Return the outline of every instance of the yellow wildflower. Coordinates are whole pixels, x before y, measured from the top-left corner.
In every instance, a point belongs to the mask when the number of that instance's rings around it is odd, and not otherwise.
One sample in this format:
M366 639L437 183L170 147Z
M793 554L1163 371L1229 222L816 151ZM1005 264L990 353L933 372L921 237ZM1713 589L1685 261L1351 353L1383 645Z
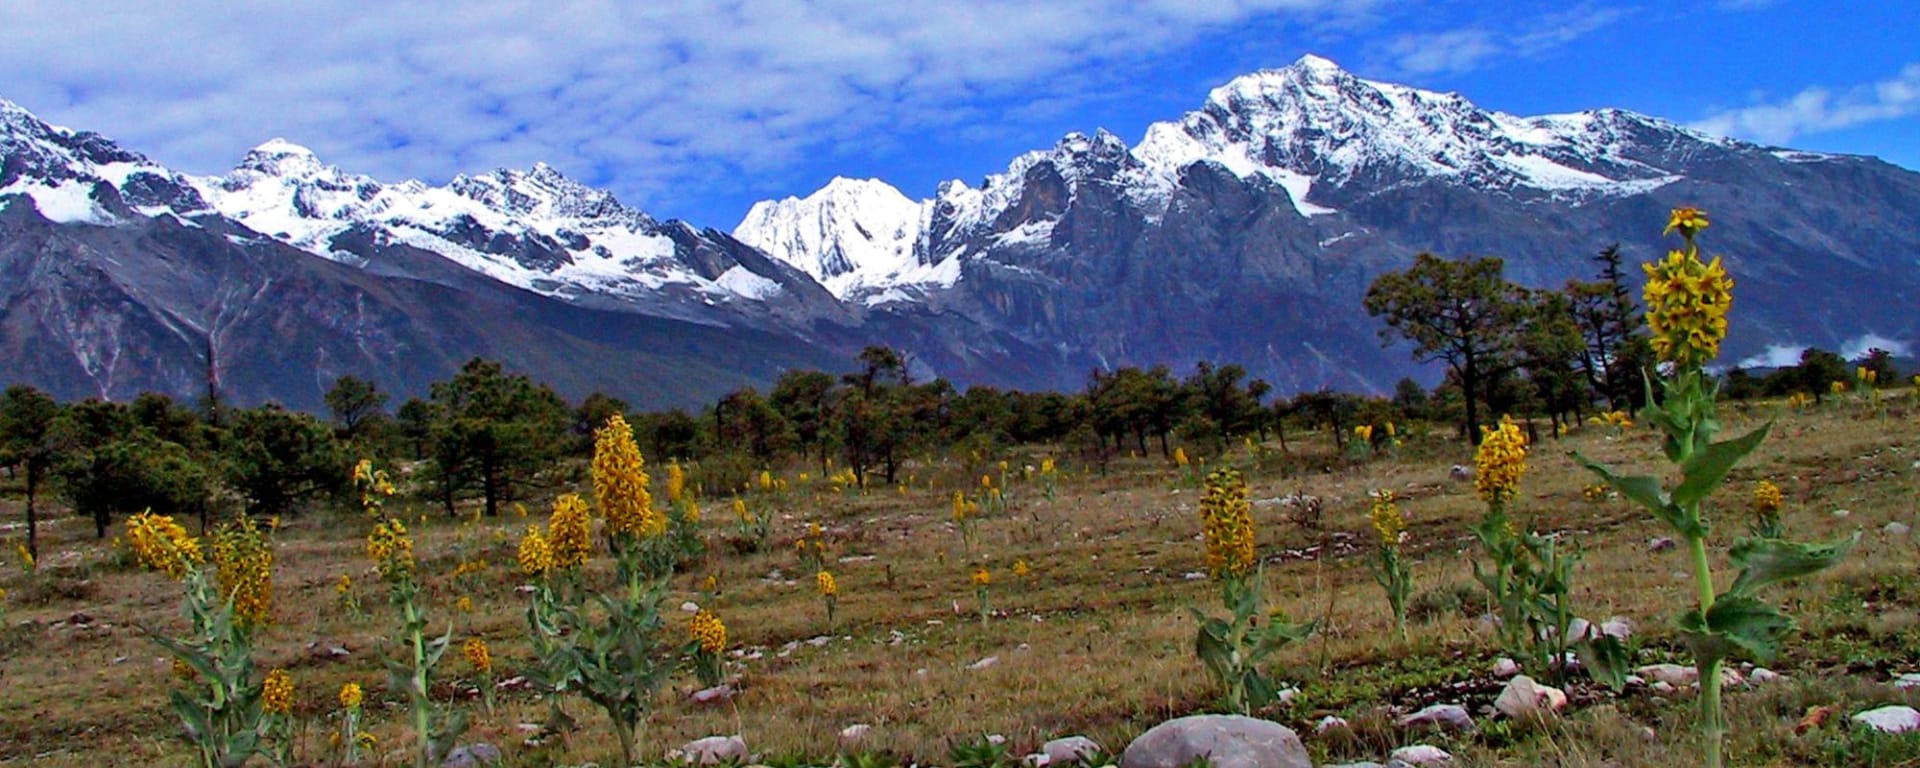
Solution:
M1211 473L1206 480L1206 489L1201 502L1201 514L1208 569L1213 578L1239 577L1252 569L1255 561L1255 544L1247 485L1237 471L1227 467Z
M1174 453L1173 458L1177 466L1184 468L1189 465L1189 459L1183 447L1176 447Z
M185 528L168 516L142 512L129 518L126 523L128 541L143 566L166 573L176 579L183 578L190 569L203 563L203 556L198 541L187 534Z
M685 489L685 475L683 469L676 460L669 463L667 474L666 491L668 504L675 503L681 500Z
M1834 395L1839 395L1843 394L1847 391L1848 387L1843 381L1835 380L1830 385L1830 393Z
M744 500L736 498L732 501L732 509L737 518L742 522L749 524L753 524L755 520L754 516L749 512Z
M371 750L376 746L378 741L376 736L372 733L367 731L360 731L355 734L355 740L360 750Z
M1648 281L1642 294L1647 306L1647 320L1652 334L1651 345L1659 359L1684 368L1699 367L1717 357L1720 344L1727 332L1727 316L1731 305L1733 284L1719 258L1703 264L1692 236L1707 225L1703 214L1695 208L1674 209L1667 231L1679 230L1687 241L1685 250L1671 250L1665 259L1643 265Z
M415 567L413 544L403 523L397 519L379 522L369 534L367 542L367 553L374 562L381 576L389 580L410 577Z
M774 486L773 479L769 470L763 470L759 473L758 482L758 486L761 491L771 491Z
M342 573L336 586L336 594L343 596L349 595L353 589L353 583L350 575Z
M990 586L992 580L990 572L984 567L977 567L971 575L971 583L976 587L985 587Z
M343 708L350 711L357 710L363 705L363 691L357 683L349 682L341 687L338 697L340 703Z
M1055 460L1051 456L1043 458L1039 471L1044 475L1054 474L1056 470Z
M1784 497L1780 488L1772 482L1763 479L1756 483L1754 491L1754 505L1756 512L1764 515L1776 513L1783 507Z
M1383 547L1396 547L1405 540L1407 524L1404 514L1396 505L1394 494L1389 490L1382 489L1371 492L1372 501L1369 513L1369 517Z
M490 649L483 639L475 637L467 639L463 644L462 649L463 655L468 664L478 673L483 676L488 675L492 672Z
M1603 484L1590 484L1583 486L1582 493L1584 499L1590 502L1599 502L1605 500L1609 494L1609 490L1607 486Z
M221 526L211 538L212 558L221 592L231 601L236 616L246 625L259 626L270 622L272 595L272 569L273 557L271 547L255 526L251 518L243 515L237 521Z
M551 554L553 567L569 569L582 567L586 563L591 546L591 537L587 506L577 494L564 494L556 499L555 506L548 524L546 538Z
M1710 225L1703 210L1692 207L1679 207L1671 210L1669 223L1662 234L1669 234L1677 230L1685 237L1690 237Z
M31 572L37 569L36 561L32 553L24 543L18 543L16 546L16 551L22 563L23 570Z
M816 582L819 590L823 596L831 598L837 596L837 584L833 575L829 571L822 570L816 574Z
M718 654L725 648L727 631L723 622L712 612L700 609L689 621L688 634L698 642L700 649L709 654Z
M1364 424L1354 427L1353 431L1355 439L1362 444L1367 445L1371 445L1373 432L1373 426Z
M545 536L537 526L529 526L519 545L517 559L520 568L525 574L538 576L546 573L554 564L552 551Z
M1525 473L1526 439L1516 423L1509 417L1503 417L1499 427L1486 430L1476 454L1476 489L1481 498L1490 504L1503 504L1515 496L1520 478Z
M1031 570L1027 560L1023 559L1017 559L1012 570L1016 577L1024 580L1030 575Z
M952 498L953 519L957 522L964 521L967 514L967 501L964 496L960 491L954 491Z
M267 674L262 684L261 703L262 710L267 713L284 716L291 711L294 687L290 674L283 669L274 669Z
M471 613L474 609L474 605L470 596L462 595L456 602L456 608L459 612L466 613Z
M652 507L652 499L648 487L650 480L644 470L644 461L633 439L631 429L622 416L616 414L609 419L606 426L596 432L596 443L591 472L596 502L610 532L616 536L651 536L664 531L665 521Z

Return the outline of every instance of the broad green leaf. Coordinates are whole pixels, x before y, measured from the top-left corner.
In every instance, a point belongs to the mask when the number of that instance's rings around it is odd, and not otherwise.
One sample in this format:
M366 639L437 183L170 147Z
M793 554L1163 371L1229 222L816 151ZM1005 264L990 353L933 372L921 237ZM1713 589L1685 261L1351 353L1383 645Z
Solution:
M1671 503L1682 508L1691 508L1720 485L1732 467L1749 454L1764 440L1773 425L1769 422L1739 438L1712 444L1692 455L1683 468L1683 482L1672 492Z
M1729 595L1750 595L1771 584L1811 574L1832 566L1848 553L1860 538L1857 533L1848 538L1826 544L1805 544L1776 539L1746 538L1736 543L1729 554L1730 561L1743 570L1729 590Z
M1781 638L1795 627L1794 621L1775 608L1747 595L1726 594L1722 596L1706 614L1704 622L1697 608L1683 616L1679 624L1696 655L1696 660L1703 662L1723 659L1738 651L1753 661L1766 663L1779 654Z
M1632 655L1618 638L1597 633L1577 643L1576 654L1593 679L1618 692L1624 685L1626 676L1632 664Z
M1575 451L1573 455L1577 463L1598 475L1603 481L1629 499L1649 510L1659 519L1685 534L1690 528L1656 478L1649 476L1623 476L1615 474L1610 468L1589 459Z

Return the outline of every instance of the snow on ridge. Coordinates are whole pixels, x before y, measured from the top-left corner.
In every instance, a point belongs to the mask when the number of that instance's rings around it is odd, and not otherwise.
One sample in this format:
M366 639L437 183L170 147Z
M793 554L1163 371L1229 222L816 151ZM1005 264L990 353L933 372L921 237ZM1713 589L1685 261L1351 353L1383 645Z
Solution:
M836 177L806 198L788 197L781 200L756 202L732 233L734 237L811 276L836 297L843 299L869 285L888 282L917 266L915 252L926 226L928 204L913 200L882 180Z
M45 219L57 223L73 223L93 225L109 225L118 223L118 219L101 207L92 197L95 184L78 181L63 181L52 185L36 183L24 178L0 190L0 197L18 194L32 199L36 208Z

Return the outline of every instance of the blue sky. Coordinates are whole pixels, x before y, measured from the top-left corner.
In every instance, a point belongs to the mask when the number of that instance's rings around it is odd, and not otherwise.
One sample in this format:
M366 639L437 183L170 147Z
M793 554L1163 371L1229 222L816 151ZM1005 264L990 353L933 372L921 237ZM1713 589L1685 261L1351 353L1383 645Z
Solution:
M1920 29L1913 1L1713 0L1691 3L1387 2L1383 0L1077 0L920 3L780 0L733 2L521 2L517 0L385 4L318 0L300 2L0 0L7 44L0 47L0 94L59 124L99 131L182 171L211 174L229 168L252 146L278 136L312 147L327 161L389 182L415 177L439 184L456 174L546 162L656 215L729 230L756 199L806 194L836 175L883 178L914 197L927 197L944 178L977 181L1023 151L1050 146L1065 132L1106 127L1132 143L1151 122L1175 119L1232 76L1318 53L1365 77L1461 93L1481 106L1524 115L1618 106L1765 143L1876 156L1920 169Z

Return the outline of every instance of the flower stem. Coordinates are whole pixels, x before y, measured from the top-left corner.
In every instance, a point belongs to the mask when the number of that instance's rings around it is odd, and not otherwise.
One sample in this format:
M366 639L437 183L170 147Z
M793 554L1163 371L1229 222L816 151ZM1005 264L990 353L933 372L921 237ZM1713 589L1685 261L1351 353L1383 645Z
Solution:
M1706 742L1704 746L1707 768L1721 768L1725 727L1721 707L1721 660L1717 658L1696 664L1702 693L1700 700L1701 732ZM1703 537L1687 536L1688 545L1693 565L1702 621L1714 604L1715 594L1710 565ZM1697 511L1693 511L1693 518L1697 519Z

